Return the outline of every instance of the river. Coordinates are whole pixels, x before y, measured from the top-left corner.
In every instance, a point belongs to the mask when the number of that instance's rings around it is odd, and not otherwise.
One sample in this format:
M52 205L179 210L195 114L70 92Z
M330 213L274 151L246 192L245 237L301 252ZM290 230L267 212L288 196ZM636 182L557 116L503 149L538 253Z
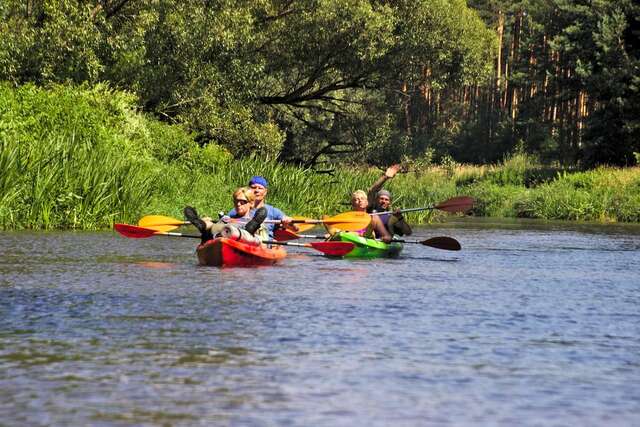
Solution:
M113 232L0 232L0 426L243 425L330 426L475 426L479 425L524 426L633 426L640 420L640 226L476 220L465 220L416 229L415 240L440 235L457 238L464 248L456 253L408 243L399 259L366 261L326 259L316 252L295 248L280 265L260 268L224 269L197 266L193 239L168 238L126 239Z

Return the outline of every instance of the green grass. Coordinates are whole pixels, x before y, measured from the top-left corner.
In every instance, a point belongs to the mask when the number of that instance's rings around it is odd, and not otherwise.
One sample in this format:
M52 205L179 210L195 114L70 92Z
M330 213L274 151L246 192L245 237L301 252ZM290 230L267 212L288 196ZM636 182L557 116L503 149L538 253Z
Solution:
M116 94L102 87L91 90L71 90L59 87L47 92L28 85L16 91L0 85L0 139L2 148L0 162L3 172L0 182L0 225L4 228L71 228L94 229L107 227L116 219L130 216L139 210L139 205L150 199L153 190L151 162L142 156L140 147L136 146L136 139L115 130L127 121L118 120L118 115L132 114L121 109L123 104L131 103L126 94ZM105 108L95 108L96 102L102 102Z
M145 214L160 214L181 217L184 205L196 206L201 213L211 215L232 208L231 195L234 189L247 183L252 175L263 175L270 181L268 201L291 215L318 217L348 210L350 194L357 189L365 190L382 174L383 170L353 165L337 166L333 174L323 174L258 158L233 159L227 151L213 144L201 148L183 128L161 123L138 112L132 95L100 86L91 88L59 86L44 89L29 85L15 89L7 85L0 85L0 225L2 229L104 229L116 222L134 223ZM613 222L619 221L640 222L640 168L604 168L580 172L542 165L533 157L518 152L496 165L462 165L451 163L441 166L422 166L388 181L385 187L394 194L394 205L407 208L429 206L457 195L471 195L477 200L473 213L480 216L537 218ZM436 210L410 214L409 222L420 223L438 220L447 216Z

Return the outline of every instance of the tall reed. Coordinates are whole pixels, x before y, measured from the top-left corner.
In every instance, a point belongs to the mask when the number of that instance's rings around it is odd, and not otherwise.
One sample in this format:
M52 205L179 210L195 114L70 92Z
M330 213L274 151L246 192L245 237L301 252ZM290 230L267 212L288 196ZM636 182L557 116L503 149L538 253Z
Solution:
M290 214L317 217L349 210L350 194L357 189L366 190L385 170L354 165L337 165L332 174L324 174L251 156L236 160L224 149L212 143L201 148L184 129L158 122L136 111L134 96L101 86L92 88L60 86L44 89L29 85L16 89L0 84L0 228L71 228L94 229L105 228L118 221L135 223L141 215L160 214L182 217L183 206L193 205L203 214L213 216L232 207L231 194L235 188L246 185L253 175L264 175L269 181L268 202ZM456 195L471 195L477 199L474 215L604 221L640 221L640 168L619 169L609 168L580 172L545 166L524 153L515 153L500 164L476 166L455 164L426 165L398 175L384 186L394 194L394 206L407 208L431 206ZM410 214L407 219L414 224L444 218L445 214L434 210Z
M95 229L107 227L116 219L133 216L148 202L152 194L152 172L149 161L139 157L129 142L119 138L115 124L113 109L120 115L133 113L117 109L127 94L118 94L101 87L91 91L60 86L47 91L29 85L16 90L0 85L0 138L2 142L0 161L3 172L0 181L0 225L4 228L72 228ZM131 100L125 99L124 104L128 105Z

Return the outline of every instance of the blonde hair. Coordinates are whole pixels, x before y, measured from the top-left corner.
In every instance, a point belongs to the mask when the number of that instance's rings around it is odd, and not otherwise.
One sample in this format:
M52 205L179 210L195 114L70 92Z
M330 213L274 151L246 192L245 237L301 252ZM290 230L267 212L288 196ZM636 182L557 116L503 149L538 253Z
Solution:
M352 193L351 198L353 201L356 197L360 196L365 198L366 199L368 198L366 193L362 190L357 190Z
M233 194L233 198L234 200L238 198L239 196L243 196L245 197L247 201L252 202L255 200L255 195L253 191L250 188L246 187L239 187Z

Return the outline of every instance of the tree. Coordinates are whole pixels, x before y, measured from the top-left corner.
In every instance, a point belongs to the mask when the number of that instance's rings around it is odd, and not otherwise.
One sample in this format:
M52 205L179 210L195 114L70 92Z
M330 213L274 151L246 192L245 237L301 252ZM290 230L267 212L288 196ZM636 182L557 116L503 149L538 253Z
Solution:
M410 142L415 129L431 129L440 119L421 121L420 98L431 92L443 100L444 89L480 81L489 69L493 36L462 0L445 1L377 0L75 0L6 0L0 7L3 30L0 42L0 79L21 83L60 81L96 83L106 81L113 85L136 93L145 109L168 121L186 123L199 137L200 143L219 142L237 155L253 153L293 160L309 165L338 156L384 161L375 153L411 154L423 148ZM439 110L447 106L440 101L426 106Z

